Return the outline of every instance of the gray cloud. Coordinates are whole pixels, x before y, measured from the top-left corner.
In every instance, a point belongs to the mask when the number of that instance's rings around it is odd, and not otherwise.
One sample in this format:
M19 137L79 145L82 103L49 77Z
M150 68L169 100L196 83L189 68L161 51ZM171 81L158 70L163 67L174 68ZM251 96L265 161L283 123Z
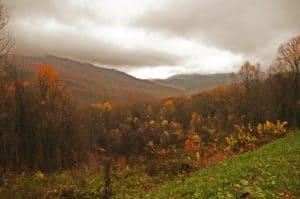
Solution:
M107 14L99 14L92 10L93 4L82 3L75 5L76 1L46 0L6 0L4 2L8 9L14 34L16 40L15 53L34 55L54 54L60 56L91 62L101 65L106 65L114 67L122 66L135 67L142 66L173 65L180 62L181 58L166 52L156 51L152 49L143 48L135 49L129 49L115 43L107 41L106 38L96 38L86 33L86 23L95 27L114 23ZM41 26L50 21L59 26L56 31L44 30ZM101 8L96 11L101 13Z
M101 24L109 23L109 18L103 15L97 15L92 11L92 6L87 6L91 4L73 4L77 1L67 0L4 0L3 2L7 7L12 20L27 19L33 21L37 19L50 19L58 21L66 25L73 25L81 21L88 20L97 21L103 23ZM101 13L101 10L98 11Z
M300 0L162 0L155 4L150 0L88 0L28 0L1 0L7 6L10 17L10 24L16 40L15 52L24 54L37 55L52 54L116 68L145 76L153 72L154 75L175 73L174 69L185 72L191 71L196 72L206 71L221 72L228 72L233 70L233 66L239 65L245 59L259 61L266 65L273 57L279 44L300 33L299 12ZM124 9L121 5L125 5Z
M18 30L16 34L16 39L17 47L15 52L24 54L35 55L39 55L52 54L64 57L72 58L104 65L113 66L129 66L136 67L145 65L154 66L164 64L173 65L179 62L180 58L166 53L162 53L147 49L133 50L123 48L105 41L106 40L97 40L94 38L74 32L73 33L65 32L44 33L38 32L28 32L28 30Z
M169 0L162 9L153 9L144 14L144 16L136 20L133 24L141 27L159 31L163 31L169 34L175 34L189 38L196 39L209 45L231 50L233 52L242 53L250 57L256 57L262 61L267 61L263 59L270 59L275 51L278 45L291 37L300 33L300 11L300 0L204 0L200 1L192 0Z

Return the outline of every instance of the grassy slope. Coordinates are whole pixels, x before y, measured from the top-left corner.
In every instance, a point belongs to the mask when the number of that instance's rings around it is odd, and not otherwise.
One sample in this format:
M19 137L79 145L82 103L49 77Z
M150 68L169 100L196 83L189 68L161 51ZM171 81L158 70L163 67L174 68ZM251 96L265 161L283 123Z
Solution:
M249 194L255 198L296 198L300 197L300 132L298 131L296 135L292 134L285 138L273 142L262 147L255 151L244 154L237 157L230 158L222 162L215 166L211 166L203 169L188 178L184 181L177 180L166 184L159 190L146 196L150 198L234 198Z

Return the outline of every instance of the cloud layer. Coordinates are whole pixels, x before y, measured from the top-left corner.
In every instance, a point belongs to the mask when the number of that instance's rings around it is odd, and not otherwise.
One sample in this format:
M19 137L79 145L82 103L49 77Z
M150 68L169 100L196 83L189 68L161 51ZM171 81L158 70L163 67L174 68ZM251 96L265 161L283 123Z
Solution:
M91 0L87 1L83 0L4 0L10 16L10 24L16 40L15 53L38 55L51 54L89 62L102 66L116 68L140 78L163 78L179 73L209 73L234 71L246 59L257 61L267 64L272 59L278 45L293 36L299 34L300 30L299 17L300 0L254 0L250 1L230 0L166 0L159 1L145 0Z
M244 1L238 0L204 0L200 1L190 0L168 0L167 4L163 8L150 10L134 22L135 25L152 30L158 30L163 31L169 34L174 34L190 38L194 38L203 43L234 52L252 56L269 59L271 54L278 44L300 33L300 11L299 13L300 4L300 0L248 0Z

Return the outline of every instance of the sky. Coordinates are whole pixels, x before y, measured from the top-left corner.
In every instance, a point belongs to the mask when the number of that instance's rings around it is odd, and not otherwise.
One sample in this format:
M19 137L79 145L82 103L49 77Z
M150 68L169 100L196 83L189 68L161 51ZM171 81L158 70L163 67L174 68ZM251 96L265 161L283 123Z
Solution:
M232 72L237 71L240 65L247 60L267 66L275 56L279 45L300 33L300 0L158 0L37 0L2 0L8 11L9 19L9 27L15 38L16 43L13 53L29 55L53 55L91 63L101 67L112 68L123 71L138 78L166 78L176 74L202 73L200 74Z

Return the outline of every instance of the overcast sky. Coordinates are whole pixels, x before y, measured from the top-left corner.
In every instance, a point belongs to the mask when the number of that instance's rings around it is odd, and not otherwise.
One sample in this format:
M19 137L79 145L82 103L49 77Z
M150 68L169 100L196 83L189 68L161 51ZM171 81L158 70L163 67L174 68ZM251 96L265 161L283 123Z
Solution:
M10 27L16 40L15 52L30 55L42 55L49 54L92 63L101 66L121 70L139 78L165 78L178 73L211 73L236 71L241 63L247 60L254 62L259 62L267 66L275 55L278 45L300 33L300 0L148 0L2 0L7 7L10 18Z

